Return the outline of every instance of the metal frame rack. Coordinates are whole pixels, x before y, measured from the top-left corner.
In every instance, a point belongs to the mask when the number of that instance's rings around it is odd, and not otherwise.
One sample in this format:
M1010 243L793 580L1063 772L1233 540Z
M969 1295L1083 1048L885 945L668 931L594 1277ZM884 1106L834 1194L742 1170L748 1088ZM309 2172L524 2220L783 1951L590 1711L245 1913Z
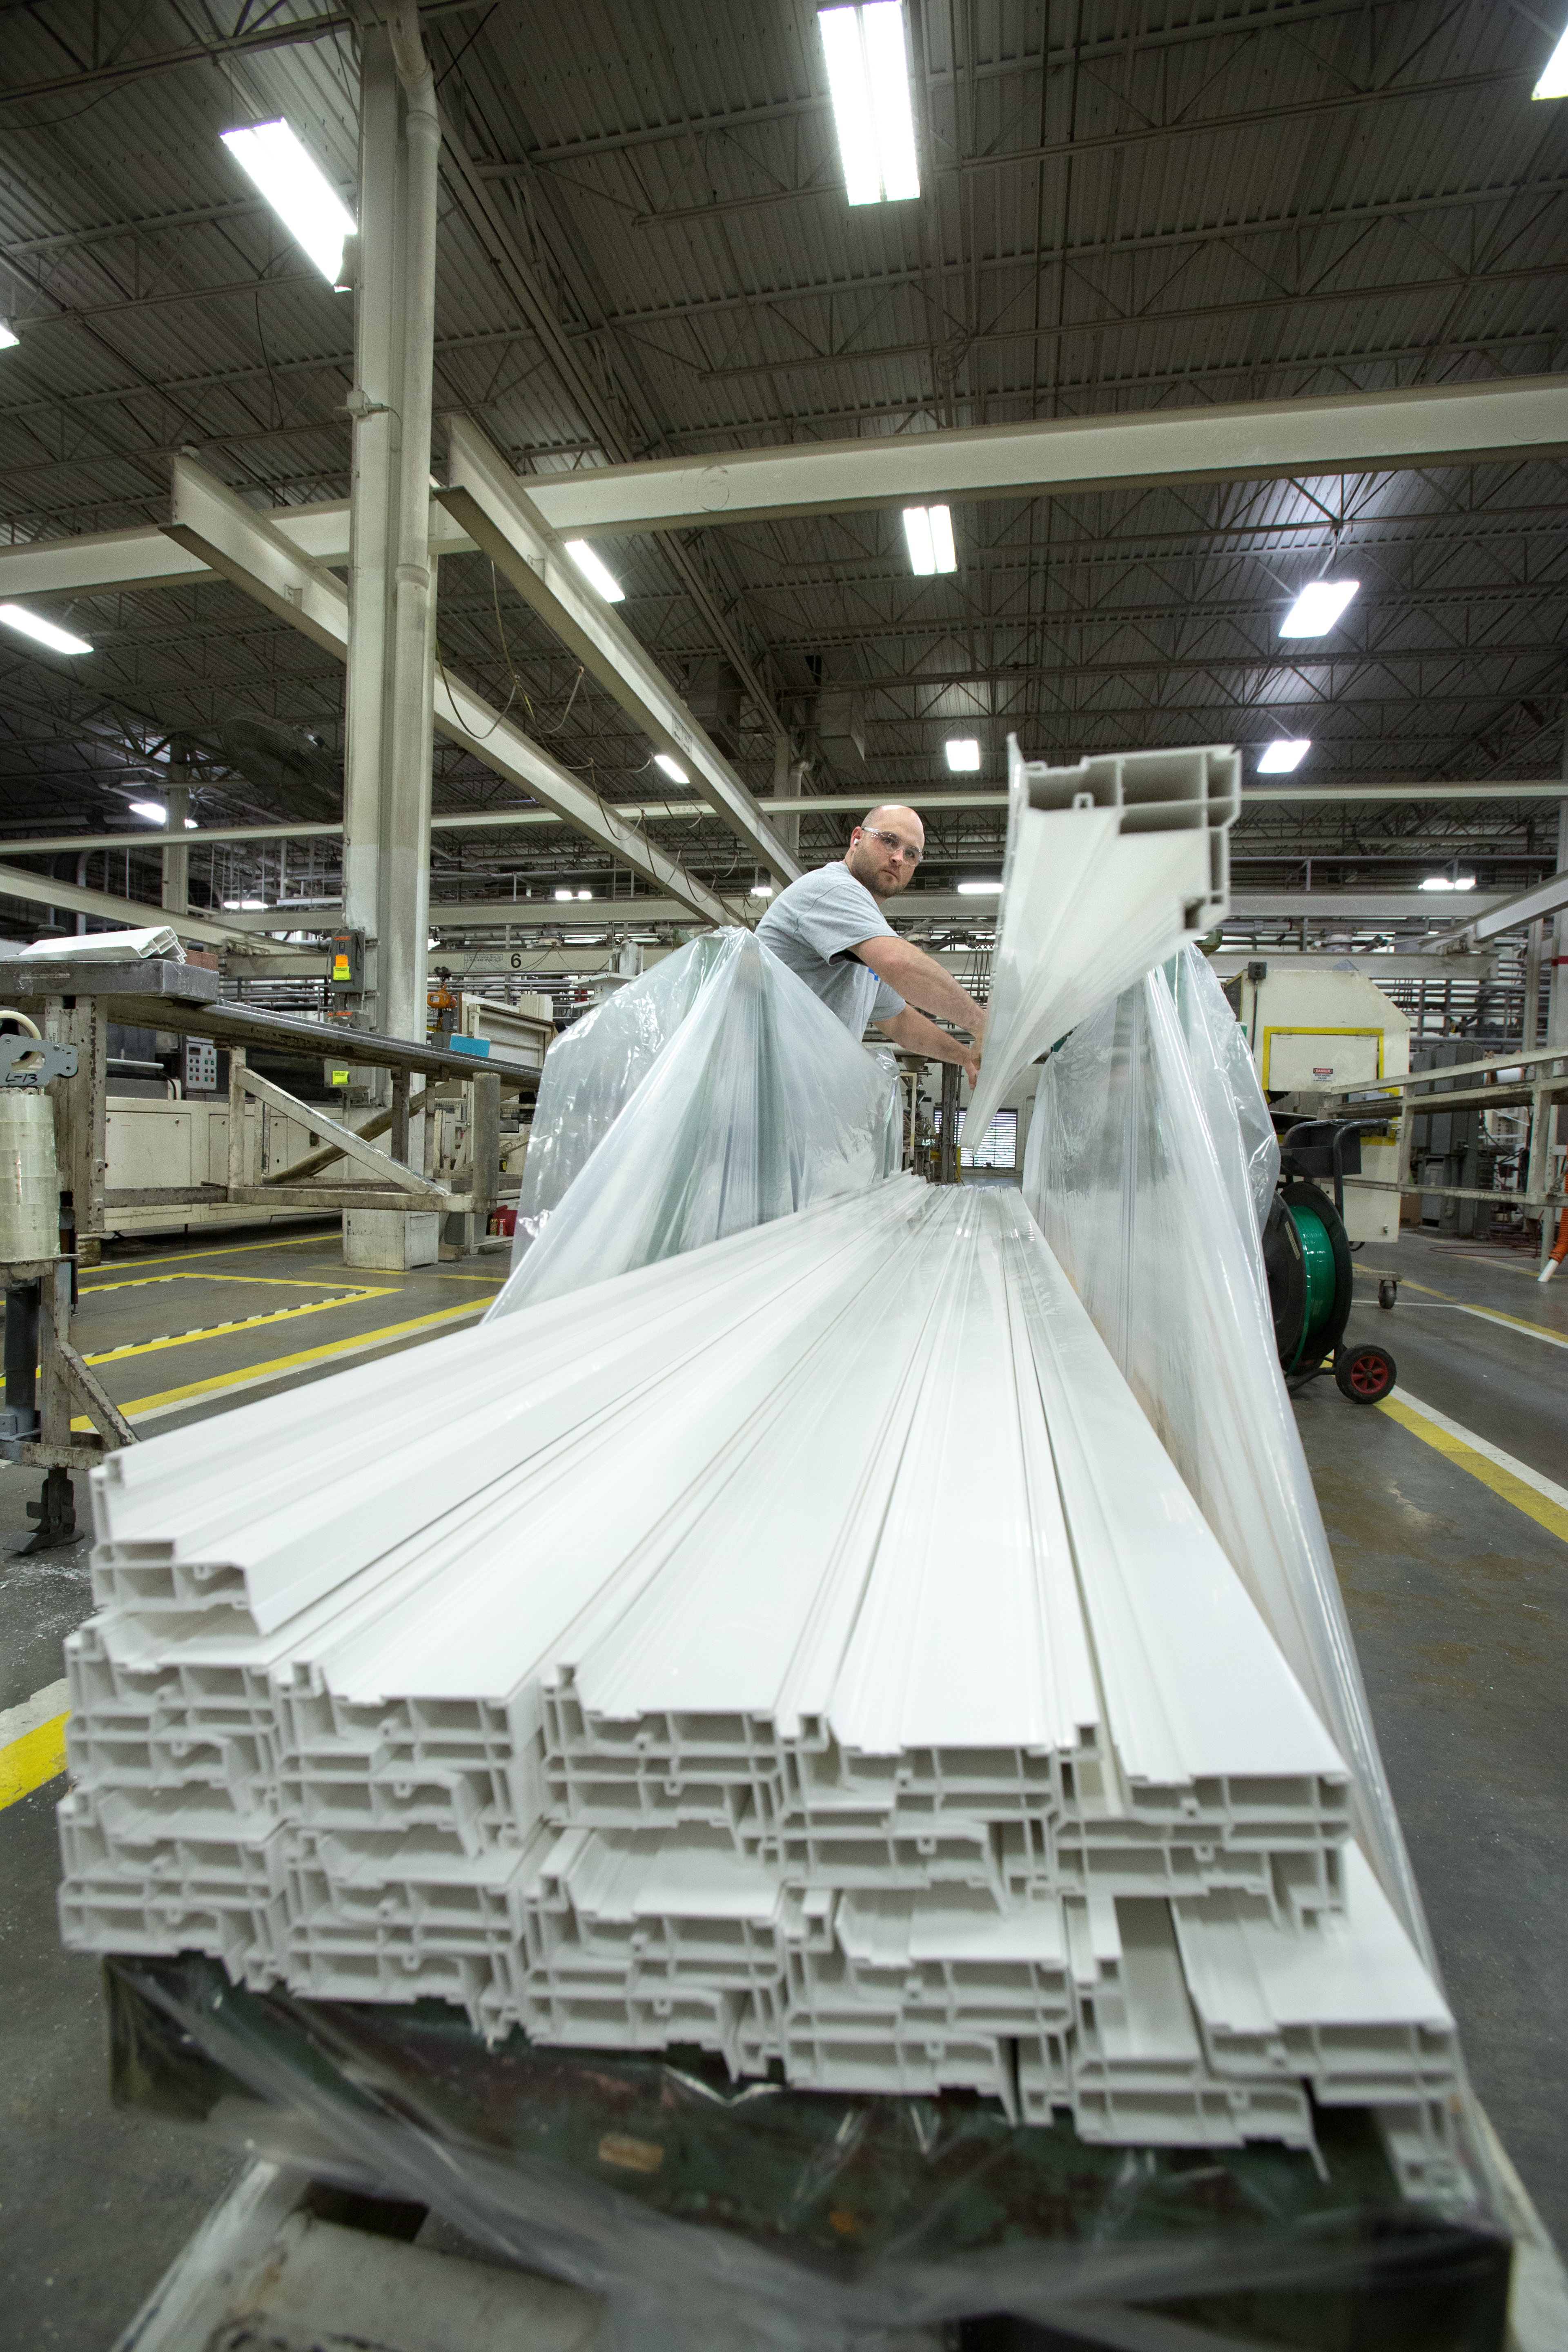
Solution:
M78 1070L57 1089L57 1129L62 1196L68 1196L79 1264L97 1264L116 1208L222 1202L319 1212L350 1208L425 1210L464 1215L480 1234L497 1198L502 1092L532 1094L539 1074L416 1042L219 1002L216 972L163 961L93 966L63 959L16 966L7 992L53 1042L78 1047ZM108 1033L111 1021L223 1041L230 1054L228 1160L226 1182L121 1192L105 1188ZM375 1131L392 1130L389 1150L247 1066L248 1052L288 1049L392 1072L392 1103ZM469 1183L461 1192L408 1165L411 1076L457 1081L471 1089ZM322 1140L322 1148L268 1177L256 1164L245 1112L247 1097L288 1113ZM331 1160L348 1160L355 1177L316 1181Z
M1397 1156L1394 1178L1349 1177L1346 1181L1365 1189L1458 1200L1505 1202L1538 1214L1568 1207L1568 1192L1551 1189L1547 1181L1553 1108L1568 1103L1568 1048L1559 1045L1520 1050L1504 1048L1485 1060L1417 1072L1369 1089L1363 1082L1300 1095L1292 1099L1304 1116L1325 1115L1337 1103L1398 1097ZM1531 1137L1523 1192L1500 1195L1487 1188L1431 1184L1412 1174L1411 1148L1415 1119L1433 1110L1491 1109L1526 1105L1531 1112ZM1461 1087L1456 1081L1475 1078L1476 1085Z

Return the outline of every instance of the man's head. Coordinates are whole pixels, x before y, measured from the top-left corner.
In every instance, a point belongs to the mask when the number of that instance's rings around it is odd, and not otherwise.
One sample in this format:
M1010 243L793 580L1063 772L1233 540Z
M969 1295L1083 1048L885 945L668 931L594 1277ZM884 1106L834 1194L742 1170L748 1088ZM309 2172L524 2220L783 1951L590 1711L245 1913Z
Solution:
M910 883L923 851L924 835L922 822L911 807L894 803L875 806L854 830L844 861L851 873L879 900L894 896Z

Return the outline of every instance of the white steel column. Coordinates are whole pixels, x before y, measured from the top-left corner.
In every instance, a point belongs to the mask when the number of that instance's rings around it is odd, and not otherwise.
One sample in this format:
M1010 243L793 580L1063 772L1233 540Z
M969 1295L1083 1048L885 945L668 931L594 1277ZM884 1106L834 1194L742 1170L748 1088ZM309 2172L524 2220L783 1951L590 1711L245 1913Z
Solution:
M439 140L431 72L418 37L416 12L403 0L394 29L363 34L360 184L351 532L344 821L345 919L368 935L363 1021L387 1034L418 1038L424 1035L432 756L434 601L428 522L437 178Z
M184 830L190 808L190 772L187 762L188 745L184 739L175 738L170 747L169 780L165 794L168 830L177 835ZM188 912L188 846L183 843L165 846L163 852L162 904L164 910L183 915Z

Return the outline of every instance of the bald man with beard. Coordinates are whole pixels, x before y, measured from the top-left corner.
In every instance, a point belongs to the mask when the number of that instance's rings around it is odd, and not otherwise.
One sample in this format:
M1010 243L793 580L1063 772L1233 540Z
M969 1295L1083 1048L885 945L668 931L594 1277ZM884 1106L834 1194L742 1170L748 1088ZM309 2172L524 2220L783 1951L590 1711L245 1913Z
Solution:
M858 1041L871 1022L899 1047L965 1067L973 1085L977 1074L985 1021L984 1011L936 960L894 932L882 909L910 882L923 855L924 830L917 812L903 804L879 804L855 828L845 857L803 877L774 898L757 928L757 937L812 989ZM923 1015L935 1014L969 1032L970 1043L962 1042Z

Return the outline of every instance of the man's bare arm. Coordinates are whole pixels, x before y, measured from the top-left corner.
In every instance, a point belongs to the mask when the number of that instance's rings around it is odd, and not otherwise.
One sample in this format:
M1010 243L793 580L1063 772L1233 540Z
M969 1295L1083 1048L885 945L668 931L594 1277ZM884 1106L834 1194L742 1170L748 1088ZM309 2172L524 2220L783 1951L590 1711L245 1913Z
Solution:
M908 940L894 935L879 935L861 943L851 951L909 1003L926 1013L935 1014L968 1030L978 1045L984 1035L986 1013L939 961Z
M907 1051L920 1052L927 1058L959 1064L965 1069L972 1085L976 1081L979 1065L978 1049L949 1034L915 1010L907 1007L901 1013L881 1019L876 1024L891 1041Z

